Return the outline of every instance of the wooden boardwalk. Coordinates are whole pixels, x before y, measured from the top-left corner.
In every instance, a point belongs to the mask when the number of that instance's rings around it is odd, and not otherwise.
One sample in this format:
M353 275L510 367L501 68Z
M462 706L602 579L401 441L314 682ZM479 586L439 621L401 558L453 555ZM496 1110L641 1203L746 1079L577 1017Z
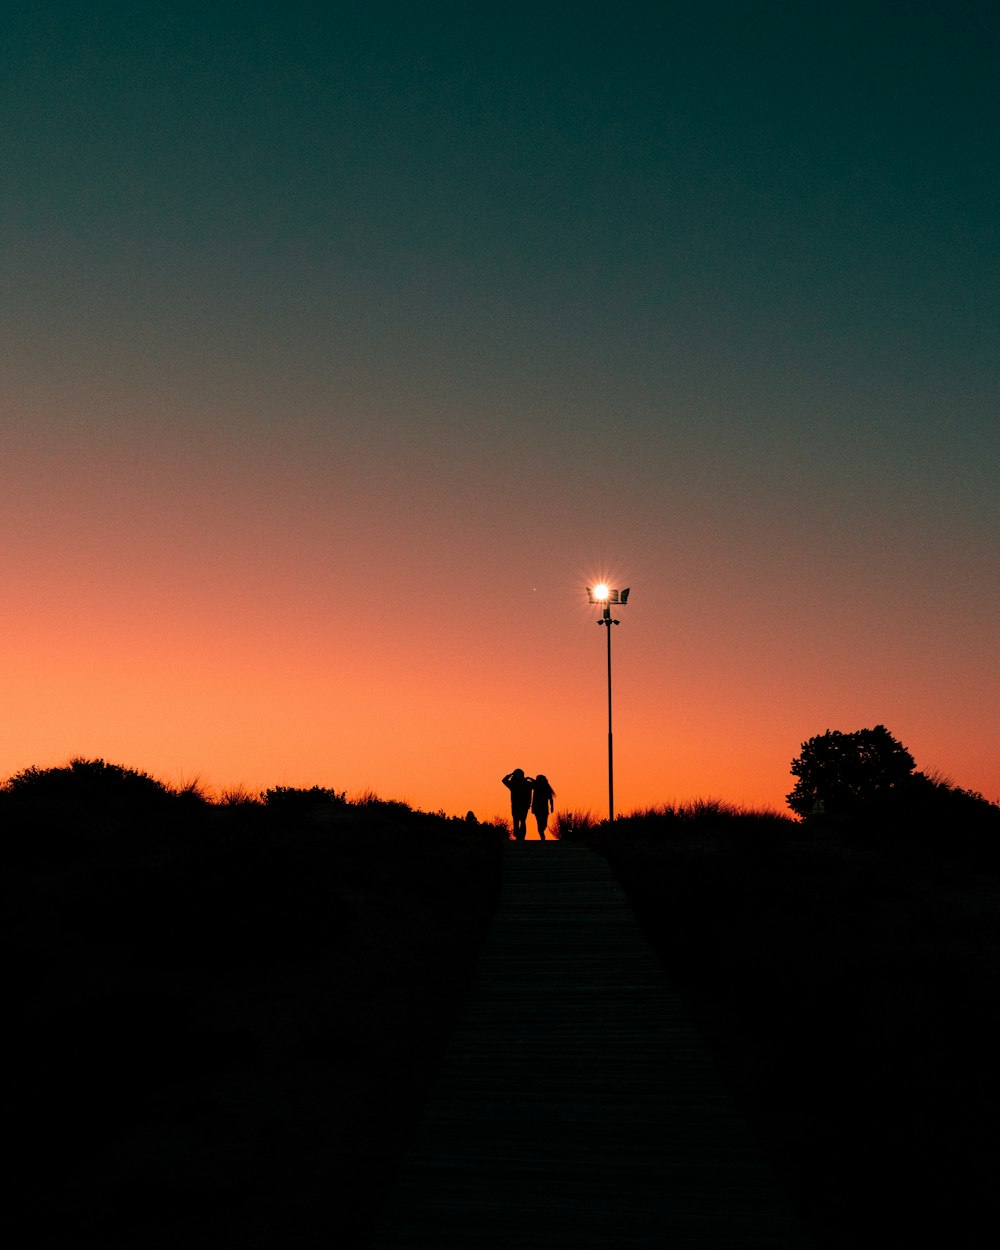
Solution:
M808 1247L773 1176L732 1105L701 1039L640 932L620 889L603 859L572 843L508 843L500 904L472 986L409 1154L376 1235L375 1250L476 1250L483 1247L523 1250L739 1247Z

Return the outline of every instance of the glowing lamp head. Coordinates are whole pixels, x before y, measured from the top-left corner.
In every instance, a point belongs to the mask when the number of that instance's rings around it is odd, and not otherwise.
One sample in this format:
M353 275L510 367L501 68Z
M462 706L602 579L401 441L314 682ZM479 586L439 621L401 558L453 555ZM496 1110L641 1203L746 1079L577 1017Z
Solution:
M599 604L604 606L611 605L625 605L628 599L629 589L620 590L609 587L606 583L602 582L594 586L587 586L589 603Z

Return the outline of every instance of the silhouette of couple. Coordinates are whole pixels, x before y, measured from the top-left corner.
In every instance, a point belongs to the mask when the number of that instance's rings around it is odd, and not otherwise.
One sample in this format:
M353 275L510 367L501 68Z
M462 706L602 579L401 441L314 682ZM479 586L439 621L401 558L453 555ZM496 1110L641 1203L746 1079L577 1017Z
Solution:
M516 769L502 778L502 783L511 791L511 804L514 840L525 840L527 833L527 817L530 810L536 820L540 839L544 840L550 812L554 810L554 791L545 776L540 774L534 778L526 777L522 769Z

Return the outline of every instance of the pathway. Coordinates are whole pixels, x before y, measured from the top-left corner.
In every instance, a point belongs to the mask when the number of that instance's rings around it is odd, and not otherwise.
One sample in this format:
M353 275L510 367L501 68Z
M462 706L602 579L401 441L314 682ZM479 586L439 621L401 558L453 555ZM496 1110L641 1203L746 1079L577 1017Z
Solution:
M633 914L604 860L582 847L558 842L507 844L500 904L475 977L412 1147L380 1226L375 1250L558 1250L764 1247L785 1250L808 1247L771 1172L726 1093L706 1048L637 927Z

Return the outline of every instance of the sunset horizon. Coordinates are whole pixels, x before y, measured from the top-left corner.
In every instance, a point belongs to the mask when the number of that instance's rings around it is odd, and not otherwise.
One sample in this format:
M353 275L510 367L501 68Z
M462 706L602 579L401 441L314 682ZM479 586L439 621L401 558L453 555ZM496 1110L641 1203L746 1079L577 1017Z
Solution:
M790 761L812 734L885 724L926 770L1000 800L997 741L998 325L995 19L974 9L951 16L893 6L626 5L624 9L399 4L141 8L114 1L94 10L11 13L4 49L2 387L5 627L1 666L0 774L98 756L179 784L198 776L213 790L319 785L487 819L506 814L505 772L544 771L563 810L608 811L605 640L588 586L634 588L613 639L615 806L620 811L705 799L785 810Z

